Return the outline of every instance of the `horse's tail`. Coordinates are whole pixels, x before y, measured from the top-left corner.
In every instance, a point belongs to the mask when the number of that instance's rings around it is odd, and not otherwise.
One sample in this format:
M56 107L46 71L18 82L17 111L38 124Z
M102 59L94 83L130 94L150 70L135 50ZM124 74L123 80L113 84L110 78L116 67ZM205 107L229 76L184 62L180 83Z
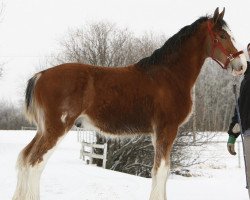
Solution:
M40 78L41 74L39 73L37 74L36 74L31 78L29 79L26 90L25 95L25 111L26 117L32 124L32 122L36 124L38 123L38 103L34 94L35 90L35 87L38 79Z

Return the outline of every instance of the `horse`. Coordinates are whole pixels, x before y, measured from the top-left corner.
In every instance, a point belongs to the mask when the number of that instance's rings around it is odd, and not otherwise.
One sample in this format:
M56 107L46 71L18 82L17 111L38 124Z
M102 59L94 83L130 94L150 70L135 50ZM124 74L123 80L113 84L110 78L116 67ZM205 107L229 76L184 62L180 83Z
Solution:
M151 135L154 148L154 162L152 170L152 185L149 200L166 200L166 184L170 166L170 154L179 126L187 120L192 110L192 100L191 91L204 63L207 58L212 58L224 69L231 69L234 75L242 75L246 69L247 63L242 51L237 50L233 36L227 24L224 20L225 7L221 13L217 7L212 16L207 15L199 18L191 24L184 27L178 32L167 40L163 46L155 51L148 57L142 59L136 63L125 67L105 67L76 63L67 63L53 67L35 74L28 82L26 90L25 103L26 117L32 122L36 123L38 128L36 134L32 140L20 153L17 160L18 178L13 200L39 200L40 178L48 159L58 144L79 118L83 118L83 123L90 129L97 130L101 133L117 136L131 136L137 134L146 134Z

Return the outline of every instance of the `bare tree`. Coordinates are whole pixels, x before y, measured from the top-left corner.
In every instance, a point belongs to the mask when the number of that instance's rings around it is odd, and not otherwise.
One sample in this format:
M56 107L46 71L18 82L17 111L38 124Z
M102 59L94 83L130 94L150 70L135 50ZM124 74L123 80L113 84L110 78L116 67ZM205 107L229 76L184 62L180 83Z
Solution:
M196 121L196 126L198 131L206 130L207 131L227 131L228 126L232 115L234 110L234 103L235 105L232 89L233 82L235 81L239 83L239 78L233 78L231 74L227 71L221 69L213 60L208 60L204 65L196 83L196 91L195 95L197 100L195 102L195 107L196 113L196 119L191 118L190 122Z
M23 115L22 111L21 106L17 106L9 102L1 101L0 104L0 130L20 130L22 126L30 126L30 125L27 121Z
M124 65L128 63L129 54L131 53L128 48L131 46L132 38L132 34L126 29L121 29L117 28L115 24L108 23L102 22L91 24L82 29L71 30L68 34L68 37L60 43L63 50L61 54L57 57L57 61L62 62L66 61L71 62L76 62L102 66L113 66Z
M103 66L123 66L131 64L136 62L142 58L147 56L161 44L166 39L164 36L156 37L151 33L145 34L141 37L135 37L128 29L124 28L119 28L114 24L106 22L99 22L87 25L84 29L70 30L65 40L59 42L62 49L62 52L57 55L55 60L59 63L68 62L76 62L89 64Z

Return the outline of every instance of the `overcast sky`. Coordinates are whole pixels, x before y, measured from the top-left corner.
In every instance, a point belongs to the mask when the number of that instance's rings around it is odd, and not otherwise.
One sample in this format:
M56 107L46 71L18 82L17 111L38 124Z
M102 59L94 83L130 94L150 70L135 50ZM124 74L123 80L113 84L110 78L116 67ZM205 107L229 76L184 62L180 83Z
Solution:
M4 13L2 21L0 25L0 60L6 62L4 69L4 75L0 80L0 99L15 102L23 98L23 88L27 80L35 71L39 64L45 60L45 56L55 51L58 47L58 41L63 38L69 28L80 27L89 22L103 21L103 20L116 23L119 27L127 27L131 31L138 35L146 31L150 31L171 36L183 27L195 21L198 17L213 13L216 7L226 8L225 19L229 25L238 43L244 48L250 40L250 26L249 19L250 0L143 0L128 0L124 1L116 0L4 0Z

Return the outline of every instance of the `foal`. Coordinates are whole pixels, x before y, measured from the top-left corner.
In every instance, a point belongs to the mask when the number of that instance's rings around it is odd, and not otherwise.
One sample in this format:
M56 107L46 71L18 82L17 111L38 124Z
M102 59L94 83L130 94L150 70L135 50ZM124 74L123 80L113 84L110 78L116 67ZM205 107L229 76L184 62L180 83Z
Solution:
M166 182L170 165L170 152L179 127L185 120L191 111L192 103L191 90L206 58L210 57L219 63L224 68L231 68L236 74L242 74L246 67L246 60L241 51L237 50L234 45L234 40L228 27L223 18L225 9L220 14L217 7L212 17L205 16L200 18L190 25L183 28L150 56L143 59L137 63L126 67L110 68L70 63L57 66L35 74L29 81L26 91L26 113L28 118L37 124L38 129L35 137L19 154L17 165L18 169L18 179L16 191L12 200L39 200L39 189L40 177L49 157L59 142L70 129L76 120L81 116L85 124L104 133L116 135L151 134L155 151L154 164L152 171L152 188L149 200L166 200Z

